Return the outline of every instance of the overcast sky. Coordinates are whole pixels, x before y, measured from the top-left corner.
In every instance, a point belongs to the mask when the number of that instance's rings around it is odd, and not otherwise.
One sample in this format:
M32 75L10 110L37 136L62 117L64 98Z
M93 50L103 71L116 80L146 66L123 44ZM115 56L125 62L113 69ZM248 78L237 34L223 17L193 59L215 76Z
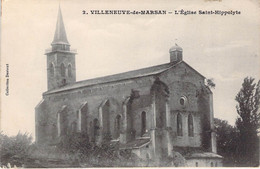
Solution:
M169 62L169 48L176 43L183 48L183 59L195 69L208 78L213 78L217 88L213 89L214 99L214 109L215 117L226 120L233 125L237 116L235 107L236 103L234 99L241 87L243 80L247 75L259 79L260 51L260 25L259 2L251 0L225 0L221 2L191 1L145 1L141 3L137 1L110 1L110 3L82 0L65 1L60 0L62 12L68 39L72 48L77 49L76 64L77 81L151 66ZM1 37L1 88L2 92L1 111L1 128L7 135L15 135L19 131L35 134L34 127L35 123L34 108L40 102L43 92L47 91L46 62L45 49L49 48L54 36L59 3L57 0L9 0L3 2L3 7ZM171 11L184 9L193 11L204 10L234 10L242 11L240 15L221 16L217 15L120 15L83 15L82 10L88 11L97 9L136 10L162 10ZM6 64L9 64L9 96L5 96L6 82Z

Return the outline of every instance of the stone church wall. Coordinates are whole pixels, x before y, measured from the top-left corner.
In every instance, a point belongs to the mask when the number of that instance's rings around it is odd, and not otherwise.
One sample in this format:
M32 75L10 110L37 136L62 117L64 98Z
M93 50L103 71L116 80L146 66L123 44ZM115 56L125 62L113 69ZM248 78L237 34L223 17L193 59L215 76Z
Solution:
M46 51L47 59L47 67L48 89L43 95L43 100L39 103L35 109L36 127L36 142L42 144L50 144L55 145L64 139L65 136L75 133L82 133L98 145L103 141L119 140L123 149L130 149L140 157L144 159L152 159L159 163L159 167L169 156L173 156L173 148L183 147L200 147L212 152L216 152L216 143L213 122L213 106L212 93L204 84L205 78L183 61L183 49L176 44L169 49L170 57L170 63L159 65L153 67L111 76L89 80L76 82L76 78L75 51L71 50L68 42L60 8L59 11L55 34L52 44L52 50ZM198 160L208 165L210 161L207 158ZM192 158L189 162L197 164Z
M142 111L146 113L146 129L149 130L152 126L151 100L150 92L152 84L154 83L155 77L148 76L103 84L93 86L85 87L63 92L45 95L43 96L47 107L42 105L44 107L37 111L41 114L45 114L45 117L50 116L46 114L53 114L50 117L54 119L49 121L49 126L52 126L51 135L55 136L57 133L57 112L61 109L63 105L67 105L68 119L68 126L69 130L66 132L72 132L73 124L78 123L78 113L82 105L86 102L87 106L86 125L81 125L85 127L88 134L93 138L93 120L98 118L98 122L101 123L99 109L101 105L105 100L109 100L109 128L112 139L117 139L117 135L115 132L115 119L117 115L120 115L122 121L123 113L123 104L127 97L131 96L132 89L138 93L139 97L135 98L132 106L133 108L134 127L136 138L141 137L142 133L141 118ZM181 64L171 69L158 76L169 88L170 93L169 97L170 119L170 123L172 131L173 142L173 146L184 146L199 147L201 144L201 116L198 107L197 91L200 89L204 79L196 73L190 68L184 64ZM182 113L183 136L177 136L177 119L176 117L178 113ZM194 136L189 138L188 133L188 114L192 114L193 118ZM180 105L180 99L183 95L188 99L184 106ZM121 127L125 124L121 123ZM85 130L83 127L81 131ZM44 135L43 131L41 133Z
M196 159L190 159L186 160L187 162L187 167L195 167L193 166L200 167L223 167L222 159L215 158L217 159L211 158L200 158Z
M144 110L147 114L147 118L149 118L149 101L147 93L151 92L149 87L152 82L152 77L146 77L142 78L117 82L114 84L109 84L99 85L92 87L87 87L70 91L49 95L44 95L46 102L47 107L44 107L45 111L38 110L41 114L45 114L45 118L47 118L48 114L52 114L53 119L56 119L51 122L49 120L48 125L56 125L57 120L56 113L61 109L63 105L67 105L68 110L68 128L71 128L72 123L77 121L77 112L80 108L83 103L87 102L88 108L87 122L89 127L91 120L98 119L100 123L99 114L99 108L103 101L107 99L109 100L110 126L111 136L115 135L114 131L115 117L118 115L123 116L122 111L123 113L122 105L126 98L130 96L132 89L138 90L141 97L136 99L140 102L135 103L137 108L135 110L135 127L137 131L137 136L140 136L140 115ZM57 133L57 128L56 130L52 130L52 132ZM151 124L147 123L147 127Z
M169 88L170 92L169 102L171 113L171 126L173 133L173 146L188 147L197 147L201 146L201 113L198 106L198 92L204 84L204 78L196 73L189 67L183 64L181 64L161 76L162 81L165 81ZM191 114L193 118L194 135L191 138L188 134L188 115ZM177 136L177 114L180 113L182 117L182 136ZM180 104L180 100L182 97L186 97L186 103L183 105Z

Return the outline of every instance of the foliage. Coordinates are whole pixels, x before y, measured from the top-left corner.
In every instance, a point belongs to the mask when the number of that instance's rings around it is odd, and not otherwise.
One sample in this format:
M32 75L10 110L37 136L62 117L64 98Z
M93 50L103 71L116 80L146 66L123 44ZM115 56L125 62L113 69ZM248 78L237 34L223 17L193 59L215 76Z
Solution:
M85 167L102 167L131 166L135 166L132 164L136 161L134 160L133 159L133 154L130 153L132 152L120 152L119 150L119 146L118 142L103 142L98 145L93 142L89 141L89 140L86 134L82 133L73 133L75 134L70 134L61 139L62 140L58 146L58 149L62 151L62 153L68 153L71 158L70 160L74 161L84 166Z
M236 126L239 132L239 147L238 151L239 161L246 166L254 166L259 165L259 140L257 135L259 127L260 127L260 114L259 110L260 96L260 81L256 84L253 78L246 77L243 82L242 87L237 95L235 99L238 103L237 107L236 105L237 112L239 116L236 121Z
M60 140L60 144L59 142L58 147L61 151L69 153L78 153L76 152L84 153L89 151L89 148L90 150L92 146L86 134L82 133L74 133L66 136L63 136Z
M214 84L214 79L212 77L211 79L207 79L206 81L206 85L210 88L213 88L213 90L216 86L215 82Z
M29 154L30 145L32 144L32 137L27 133L21 134L20 132L15 136L9 137L0 132L0 153L1 151L0 161L2 165L6 165L9 163L13 164L14 165L20 166L21 162L22 163L28 158Z
M216 131L217 146L218 154L222 155L224 158L224 162L225 166L235 165L236 166L238 162L237 156L238 144L238 140L239 140L238 136L238 132L236 128L230 125L229 125L227 121L216 118L214 118L215 131Z
M148 161L142 160L130 151L123 151L119 150L119 146L118 142L103 142L98 145L97 146L94 142L90 142L88 138L85 134L81 133L76 133L67 135L59 138L60 142L55 145L40 145L32 143L32 138L26 133L24 134L18 133L18 135L13 137L9 137L1 133L0 134L0 141L1 161L0 166L4 165L7 166L13 166L33 168L46 168L59 167L63 168L74 167L119 167L126 166L130 167L135 166L154 166L153 161Z

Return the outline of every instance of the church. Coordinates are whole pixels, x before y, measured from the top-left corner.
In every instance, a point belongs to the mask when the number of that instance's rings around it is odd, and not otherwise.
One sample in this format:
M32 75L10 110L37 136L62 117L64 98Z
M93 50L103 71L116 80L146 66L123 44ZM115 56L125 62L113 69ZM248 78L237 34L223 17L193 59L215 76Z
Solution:
M213 98L211 90L205 83L206 78L183 60L183 49L176 44L169 49L169 63L154 66L113 75L80 81L76 82L76 66L75 62L76 50L71 50L67 37L62 16L61 10L59 9L54 38L51 44L51 49L45 52L47 59L47 82L48 90L42 94L42 99L35 109L36 135L36 143L41 144L52 145L60 141L62 137L74 132L85 133L94 144L99 145L104 141L117 142L120 146L120 150L129 150L142 159L151 159L159 163L168 157L172 157L178 152L185 160L185 166L195 167L211 167L222 166L222 156L217 154L216 139L214 128Z

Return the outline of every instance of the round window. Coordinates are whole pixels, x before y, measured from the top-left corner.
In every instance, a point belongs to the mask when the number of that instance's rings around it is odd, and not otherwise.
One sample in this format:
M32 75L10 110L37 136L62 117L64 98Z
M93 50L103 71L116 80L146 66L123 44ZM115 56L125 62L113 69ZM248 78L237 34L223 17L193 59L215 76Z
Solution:
M185 96L182 96L179 101L180 101L180 103L183 107L186 103L187 99Z

